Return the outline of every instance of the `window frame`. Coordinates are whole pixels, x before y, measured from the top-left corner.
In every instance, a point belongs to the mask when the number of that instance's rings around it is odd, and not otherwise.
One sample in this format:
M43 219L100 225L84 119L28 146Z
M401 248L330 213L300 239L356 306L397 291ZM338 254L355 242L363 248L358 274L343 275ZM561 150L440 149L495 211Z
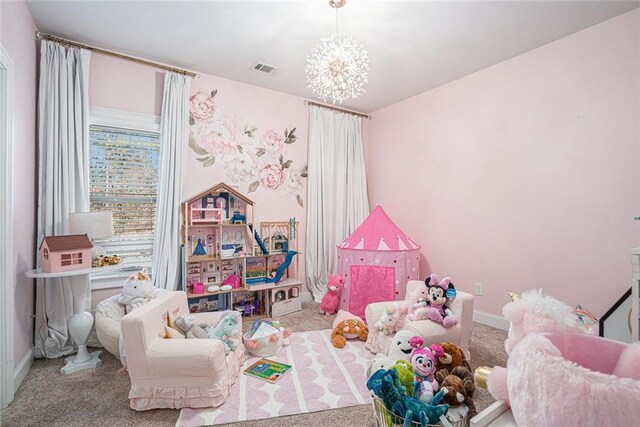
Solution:
M89 124L87 130L88 136L90 126L95 125L118 128L127 130L147 132L161 133L160 120L160 116L119 110L101 107L89 107ZM91 290L110 289L122 287L126 278L130 275L132 271L137 271L143 266L139 264L134 264L128 269L125 267L124 271L95 275L91 275ZM153 244L153 239L142 239L140 240L127 242L123 244L105 241L99 243L105 250L121 248L127 246L137 245L148 246Z

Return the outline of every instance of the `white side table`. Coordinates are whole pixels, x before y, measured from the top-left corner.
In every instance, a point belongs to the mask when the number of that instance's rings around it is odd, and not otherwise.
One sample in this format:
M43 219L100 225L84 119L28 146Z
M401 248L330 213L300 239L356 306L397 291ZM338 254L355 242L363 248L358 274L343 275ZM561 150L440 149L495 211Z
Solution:
M93 274L116 270L121 268L121 264L96 268L75 270L55 273L46 273L38 269L28 271L24 274L30 278L42 279L59 278L68 278L72 289L73 309L74 313L69 321L69 333L71 338L78 348L76 355L65 358L66 364L60 371L64 374L71 374L82 370L99 367L102 363L99 357L102 351L97 351L89 353L86 345L94 320L92 314L85 310L84 306L86 299L87 292L91 292L87 287L87 283L89 276Z

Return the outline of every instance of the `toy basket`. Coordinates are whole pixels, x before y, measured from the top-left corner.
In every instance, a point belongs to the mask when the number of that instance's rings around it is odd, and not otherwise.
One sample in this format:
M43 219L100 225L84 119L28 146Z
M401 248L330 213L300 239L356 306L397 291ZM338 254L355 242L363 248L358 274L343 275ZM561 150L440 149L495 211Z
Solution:
M382 401L378 397L374 396L373 399L373 405L375 413L376 422L378 427L403 427L405 419L398 415L394 414L387 409ZM469 427L468 417L456 422L450 423L452 427ZM420 422L412 421L409 425L412 427L420 427ZM443 427L443 424L428 424L429 427Z
M271 357L278 353L286 343L286 339L284 337L284 328L280 328L277 334L277 340L274 341L271 336L266 336L255 340L251 339L252 332L250 331L244 334L244 343L247 350L252 356L259 357ZM253 346L249 344L250 341L255 343Z

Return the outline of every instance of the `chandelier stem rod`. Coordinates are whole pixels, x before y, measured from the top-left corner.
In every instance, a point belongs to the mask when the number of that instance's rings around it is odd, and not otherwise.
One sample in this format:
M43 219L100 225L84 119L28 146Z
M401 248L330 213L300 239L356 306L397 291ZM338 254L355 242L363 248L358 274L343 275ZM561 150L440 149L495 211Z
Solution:
M353 115L361 117L368 119L372 119L372 116L359 112L338 107L313 101L308 100L304 100L303 103L308 106L315 106L335 111Z
M339 18L338 13L339 15L339 10L340 9L336 8L336 38L339 39Z

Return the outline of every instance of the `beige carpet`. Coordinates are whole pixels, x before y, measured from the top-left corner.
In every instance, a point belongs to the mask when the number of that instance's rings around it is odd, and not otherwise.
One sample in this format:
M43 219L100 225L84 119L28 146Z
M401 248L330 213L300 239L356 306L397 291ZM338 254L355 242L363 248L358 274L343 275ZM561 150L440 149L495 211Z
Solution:
M103 365L95 371L86 371L67 376L60 375L59 369L65 364L63 359L37 360L18 391L12 404L0 413L1 426L174 426L179 414L179 410L157 410L138 412L131 410L128 405L129 380L127 375L118 373L119 360L103 350ZM306 414L230 424L238 427L313 426L344 425L354 427L374 425L373 410L370 404L352 407ZM472 365L505 366L506 358L503 342L506 338L506 332L474 323L473 338L471 346ZM302 311L281 318L284 324L297 332L326 329L330 328L333 317L318 315L318 304L304 303ZM479 411L487 407L493 400L484 390L478 390L475 401Z

